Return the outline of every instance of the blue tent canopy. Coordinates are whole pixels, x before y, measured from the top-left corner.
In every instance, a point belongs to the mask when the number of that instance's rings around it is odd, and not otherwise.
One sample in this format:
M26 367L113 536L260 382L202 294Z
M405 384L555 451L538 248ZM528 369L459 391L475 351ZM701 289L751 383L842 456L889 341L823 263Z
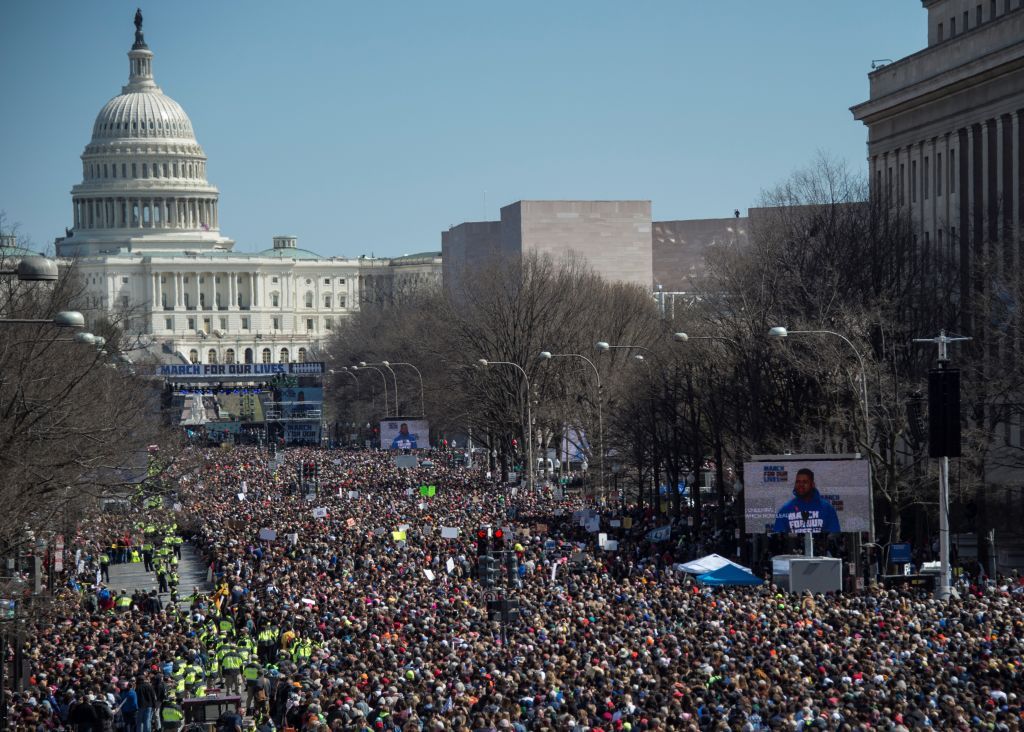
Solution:
M762 585L764 580L732 564L727 564L715 570L698 576L697 580L703 584L713 586Z

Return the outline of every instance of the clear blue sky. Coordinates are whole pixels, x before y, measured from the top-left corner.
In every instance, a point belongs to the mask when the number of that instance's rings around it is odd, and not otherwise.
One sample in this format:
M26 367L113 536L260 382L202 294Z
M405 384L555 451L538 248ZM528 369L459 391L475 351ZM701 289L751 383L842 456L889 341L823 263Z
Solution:
M812 160L819 151L864 167L866 130L847 110L867 98L870 60L902 57L926 46L926 15L919 0L540 0L331 1L302 3L167 0L142 6L157 84L184 107L209 158L208 179L221 190L220 227L244 251L266 248L275 233L297 234L301 245L327 255L395 255L440 248L440 231L466 220L497 219L499 207L520 199L651 199L655 220L720 217L756 204L759 194ZM3 164L0 209L40 249L71 224L70 187L81 180L80 158L98 110L126 84L136 2L6 0L0 20Z

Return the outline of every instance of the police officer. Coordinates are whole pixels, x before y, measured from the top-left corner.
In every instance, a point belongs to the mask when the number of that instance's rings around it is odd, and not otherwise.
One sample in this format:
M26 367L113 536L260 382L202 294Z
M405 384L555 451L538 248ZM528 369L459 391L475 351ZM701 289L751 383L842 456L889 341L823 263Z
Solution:
M165 701L162 707L160 715L162 730L178 730L183 726L184 714L177 702L177 698L176 694L171 694Z
M229 646L220 660L221 675L224 682L225 692L229 694L240 694L240 675L244 662L243 658L234 646Z
M122 589L120 594L115 601L115 606L118 612L126 612L130 610L132 605L132 598L126 594L126 591Z
M265 664L270 664L276 662L278 645L280 640L280 631L274 624L267 624L259 632L257 637L258 643L257 651L260 661Z
M263 675L263 670L258 662L251 657L245 664L243 668L242 673L245 683L246 691L245 708L250 710L255 694L257 682Z

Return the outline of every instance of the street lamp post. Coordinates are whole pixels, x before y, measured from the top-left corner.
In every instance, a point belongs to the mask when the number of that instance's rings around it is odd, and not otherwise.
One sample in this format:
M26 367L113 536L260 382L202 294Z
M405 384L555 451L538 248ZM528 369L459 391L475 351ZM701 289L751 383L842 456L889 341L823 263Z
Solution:
M785 327L778 326L770 329L768 333L769 338L783 339L791 335L830 335L838 338L848 345L855 355L860 366L861 384L861 397L864 422L866 448L870 449L871 443L871 436L869 406L867 387L867 373L862 355L852 342L845 336L837 332L826 330L789 330ZM873 480L870 474L870 458L869 461L869 542L875 544L875 530L873 492Z
M387 386L386 377L382 371L372 366L368 365L363 362L362 365L349 367L352 371L356 371L360 369L369 369L377 372L381 376L384 387L384 416L387 417L388 405L388 399L389 401Z
M358 363L360 367L365 367L384 366L391 374L393 379L394 389L395 417L400 416L399 401L397 379L393 370L387 361L370 364L362 361Z
M582 354L570 353L562 353L554 354L548 351L542 351L539 355L540 360L547 361L553 358L565 357L570 358L579 358L586 362L594 371L597 383L597 398L599 429L600 473L600 490L602 501L606 501L605 468L605 448L603 426L603 388L599 371L593 361Z
M482 358L477 360L478 364L485 368L492 365L503 365L513 367L519 371L523 378L526 388L527 422L527 436L528 446L527 450L528 468L528 484L531 494L534 494L535 482L534 474L537 466L534 461L534 450L532 428L532 412L531 405L532 397L531 386L528 375L524 369L518 364L510 361L491 361Z
M79 311L61 311L56 314L54 318L49 320L45 319L26 319L20 318L0 319L0 324L8 325L21 324L36 324L51 325L56 327L69 328L82 328L85 324L84 317Z
M40 256L27 256L20 259L14 268L0 270L0 276L12 276L16 275L19 281L56 281L58 277L58 266L55 260Z
M649 347L634 345L614 345L604 341L597 341L594 348L600 353L606 353L612 349L631 350L639 350L658 361L664 370L657 355ZM652 498L651 505L653 510L657 512L660 501L657 464L659 459L652 448ZM653 390L652 389L651 401L651 409L652 447L656 448L657 444L655 407ZM637 354L635 360L646 365L650 374L651 370L650 364L642 354ZM642 490L640 496L642 506Z
M383 361L381 364L393 366L407 366L413 369L416 373L419 379L420 389L420 393L421 411L420 416L425 418L424 397L424 392L422 375L419 369L411 363L405 362L393 362Z
M714 432L712 449L714 450L715 477L718 501L720 505L718 514L724 522L726 510L726 498L721 431L721 424L716 410L711 414L715 415L712 419ZM672 337L676 343L685 343L691 340L705 340L726 342L735 349L738 354L742 351L739 343L735 340L726 336L714 335L692 336L684 332L675 332ZM742 519L742 510L738 518Z

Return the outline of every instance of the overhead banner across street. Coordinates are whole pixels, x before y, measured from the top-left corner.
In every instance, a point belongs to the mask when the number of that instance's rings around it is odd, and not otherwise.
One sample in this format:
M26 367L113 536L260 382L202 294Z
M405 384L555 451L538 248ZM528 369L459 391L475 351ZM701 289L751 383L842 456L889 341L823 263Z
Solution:
M226 364L165 364L157 367L156 375L166 378L197 378L221 376L246 377L270 377L278 375L322 375L324 371L324 362L293 362L291 363L248 363Z

